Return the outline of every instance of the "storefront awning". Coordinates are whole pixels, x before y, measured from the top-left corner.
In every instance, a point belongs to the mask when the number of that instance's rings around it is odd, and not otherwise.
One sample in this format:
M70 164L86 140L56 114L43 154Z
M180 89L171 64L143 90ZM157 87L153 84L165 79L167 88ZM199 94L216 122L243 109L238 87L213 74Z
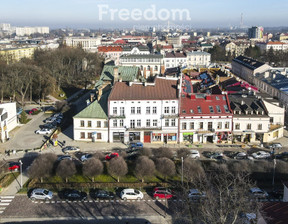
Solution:
M192 132L190 133L183 133L183 137L184 136L194 135L194 133Z

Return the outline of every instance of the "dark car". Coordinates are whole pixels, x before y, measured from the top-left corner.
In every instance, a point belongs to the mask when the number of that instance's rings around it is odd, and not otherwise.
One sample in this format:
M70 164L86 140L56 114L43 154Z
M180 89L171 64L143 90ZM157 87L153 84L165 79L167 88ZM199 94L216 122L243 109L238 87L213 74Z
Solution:
M20 162L10 162L9 165L9 169L8 167L9 171L19 171L20 167Z
M276 154L275 157L277 159L279 159L287 161L288 159L288 152L283 152L280 154Z
M82 192L74 189L66 189L60 192L59 193L60 198L69 200L73 201L71 200L83 200L87 199L87 194L86 192Z
M90 192L90 196L94 199L114 199L115 196L113 192L111 192L103 190L93 190Z
M283 199L284 191L284 189L282 188L278 188L280 189L275 189L268 195L270 195L274 198L279 199Z

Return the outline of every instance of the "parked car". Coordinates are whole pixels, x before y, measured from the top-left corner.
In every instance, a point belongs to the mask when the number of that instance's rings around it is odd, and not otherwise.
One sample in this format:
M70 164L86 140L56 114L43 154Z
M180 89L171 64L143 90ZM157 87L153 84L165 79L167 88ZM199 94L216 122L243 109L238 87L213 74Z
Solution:
M28 113L30 115L31 115L37 112L39 110L36 108L31 109Z
M52 199L53 195L54 194L50 191L46 189L38 188L35 189L31 192L30 199L34 201L34 200L38 199L43 200L48 200Z
M282 144L280 143L273 143L269 145L269 146L270 149L275 148L273 149L278 149L282 148Z
M130 142L129 144L129 148L132 149L142 149L143 147L143 143L141 142Z
M61 155L56 159L59 161L66 160L64 159L71 160L72 160L72 157L69 155Z
M92 158L93 156L93 154L85 154L83 155L82 155L80 159L82 163L83 162L84 162Z
M56 113L51 116L55 118L63 119L63 113Z
M9 162L9 169L8 167L9 171L19 171L20 169L20 162Z
M263 151L257 151L259 152L252 153L252 157L256 159L265 159L270 158L271 154L270 156L270 153Z
M46 123L42 125L39 125L40 129L50 129L51 130L56 128L57 127L57 123L56 122L52 122L50 123Z
M283 152L279 154L276 154L275 157L277 159L286 160L287 162L288 158L288 152Z
M55 121L56 121L57 118L53 117L49 117L44 120L42 121L45 123L51 123Z
M279 199L283 199L284 191L284 189L282 188L277 188L279 189L275 189L268 195L270 195L274 198Z
M248 155L247 153L243 152L239 152L235 154L233 158L239 160L246 160L246 159L250 160L254 160L254 158L253 157Z
M115 152L111 153L110 154L105 156L105 160L111 160L112 158L119 157L119 153Z
M51 134L52 130L50 129L39 129L34 132L37 134L41 134L43 135L48 134L46 135Z
M173 197L173 195L170 189L162 188L155 188L154 190L153 197L157 199L157 200L161 198L164 198L169 199Z
M136 199L138 200L143 199L143 193L141 191L134 189L123 189L120 194L120 198L123 200L127 200L127 199L131 200Z
M59 196L64 199L71 200L71 201L76 200L83 200L87 199L87 194L86 192L82 192L74 189L64 189L63 191L59 192Z
M67 146L62 149L63 153L67 154L70 153L79 152L80 150L80 148L72 146Z
M195 159L199 159L200 158L200 154L198 150L190 150L188 157Z
M249 190L252 197L257 198L266 198L268 197L268 193L265 191L257 187L253 187L255 188L250 188L250 190Z
M114 193L112 192L107 191L103 190L94 190L90 192L90 196L94 199L114 199L115 197Z
M206 196L206 192L202 192L197 189L190 189L188 192L188 198L191 200L200 200L205 198Z

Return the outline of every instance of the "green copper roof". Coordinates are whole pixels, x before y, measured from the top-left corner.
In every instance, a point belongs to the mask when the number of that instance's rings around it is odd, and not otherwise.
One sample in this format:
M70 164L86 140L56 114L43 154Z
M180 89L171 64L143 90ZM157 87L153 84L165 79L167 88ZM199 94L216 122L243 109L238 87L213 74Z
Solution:
M109 91L104 94L101 97L99 102L97 101L92 102L92 103L83 110L73 117L76 118L90 118L103 119L107 119L107 113L108 107L107 109L108 96L110 95L110 91Z
M138 74L139 68L135 66L119 66L105 65L102 71L101 75L100 80L107 81L113 81L114 79L114 68L118 68L119 79L120 78L122 78L122 81L126 82L133 81L137 78Z

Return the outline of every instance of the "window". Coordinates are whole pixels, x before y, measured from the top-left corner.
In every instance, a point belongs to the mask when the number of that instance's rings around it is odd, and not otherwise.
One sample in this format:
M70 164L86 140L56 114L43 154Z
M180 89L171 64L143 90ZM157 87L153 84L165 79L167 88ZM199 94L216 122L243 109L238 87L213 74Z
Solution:
M146 114L150 114L150 107L146 107Z
M97 127L100 128L101 126L101 121L97 121ZM105 125L105 122L104 123Z
M113 115L117 115L117 107L113 107Z
M120 107L120 115L123 116L124 116L125 112L125 108L124 107Z
M155 66L154 70L157 71L158 70L158 66Z
M88 127L92 127L92 122L90 121L88 121Z
M229 113L229 110L227 105L224 105L225 112L228 113Z
M187 125L186 122L183 122L182 125L182 130L186 130L187 129Z
M203 122L200 122L199 125L199 129L203 129Z
M141 107L137 107L137 114L141 114Z
M220 113L221 113L221 110L219 105L217 105L216 108L217 112Z
M200 106L197 106L198 113L202 113L202 110Z
M219 96L216 96L216 100L219 100Z
M92 139L92 133L90 133L92 132L88 133L88 139Z
M124 126L124 120L120 120L119 122L119 126L122 127Z
M135 128L135 120L130 120L130 128Z
M150 66L148 64L147 69L148 70L150 71Z
M157 114L157 107L153 107L153 114Z
M164 112L165 114L169 114L169 107L164 107Z
M213 123L212 122L208 122L208 129L210 132L213 128Z
M107 128L108 126L108 122L106 121L104 121L104 127Z
M235 128L236 130L240 130L240 123L236 123L235 126Z
M176 121L177 120L173 119L171 121L171 126L174 127L176 126Z
M248 124L247 125L247 130L251 130L251 123L250 123Z
M80 137L81 139L85 139L85 132L80 132Z
M156 127L157 125L157 119L153 119L153 127Z
M258 130L262 130L262 124L258 124Z
M113 120L113 127L117 127L117 120Z
M221 99L226 100L226 97L224 96L221 97L223 98Z
M212 106L209 106L210 113L214 113L214 110Z
M169 127L169 119L165 119L165 126L168 127Z
M135 107L131 107L131 114L135 114Z
M176 107L174 105L171 109L171 113L173 114L176 114Z
M193 130L194 130L194 122L190 122L190 129Z
M150 119L147 119L146 122L146 127L150 127L151 123L150 125Z
M141 120L139 118L137 121L137 127L141 127Z
M218 122L217 125L217 129L222 129L222 122Z
M194 113L193 109L190 109L190 113Z
M143 66L141 64L140 68L142 72L143 70Z
M101 133L97 133L97 139L102 139L102 137Z
M85 124L83 119L82 121L81 119L80 123L80 127L84 127L84 123Z
M230 123L229 122L225 122L225 129L229 129Z
M185 114L186 114L186 110L182 110L182 113Z

